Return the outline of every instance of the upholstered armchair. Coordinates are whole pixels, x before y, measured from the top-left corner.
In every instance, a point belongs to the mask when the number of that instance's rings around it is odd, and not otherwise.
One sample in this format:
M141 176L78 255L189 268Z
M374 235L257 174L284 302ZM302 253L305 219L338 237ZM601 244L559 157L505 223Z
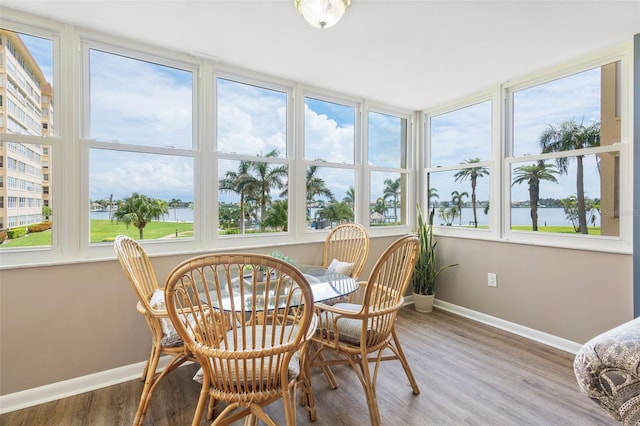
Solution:
M640 318L637 318L597 336L586 343L578 352L574 361L574 370L581 392L605 409L612 416L626 426L640 426Z

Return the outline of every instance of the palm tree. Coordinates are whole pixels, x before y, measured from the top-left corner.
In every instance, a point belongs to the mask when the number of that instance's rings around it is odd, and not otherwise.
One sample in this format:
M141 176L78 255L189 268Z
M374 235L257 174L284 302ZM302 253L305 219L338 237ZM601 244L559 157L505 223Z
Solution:
M321 178L317 176L318 166L312 165L306 169L306 193L307 211L310 212L310 207L314 204L316 196L322 196L326 197L330 200L334 200L334 195L331 190L327 187L326 182Z
M548 165L542 160L532 164L520 166L514 169L514 176L512 185L520 184L526 181L529 187L530 213L532 221L532 231L538 231L538 212L540 181L548 181L557 183L557 179L554 175L558 173L557 169L552 165Z
M282 189L286 189L286 185L283 180L287 175L287 170L286 166L263 162L251 162L251 174L249 174L247 181L247 186L255 190L256 198L260 205L261 232L265 230L265 226L263 222L266 217L267 204L270 200L270 192L272 188ZM272 150L265 157L277 157L279 153L278 150Z
M330 220L331 224L335 223L339 224L346 221L353 221L354 217L353 211L349 205L345 202L333 201L319 211L318 214L320 217L324 217Z
M448 208L448 207L444 205L444 203L440 206L438 210L438 217L439 217L445 222L446 226L451 226L456 217L455 207Z
M430 207L432 204L431 199L434 198L439 199L439 196L437 188L433 187L430 187L428 191L428 203ZM433 207L435 207L435 202L434 205Z
M352 210L354 208L355 200L355 188L351 185L348 190L347 190L344 198L342 200L347 203L351 206Z
M172 208L174 212L174 222L177 222L177 208L182 206L182 201L179 199L172 198L169 202L168 204L169 208Z
M130 197L125 197L123 201L119 204L118 209L113 213L113 217L119 222L124 222L127 227L132 224L139 230L139 238L143 240L143 230L147 223L153 220L157 220L163 215L168 213L167 203L163 201L154 199L134 192Z
M469 196L467 192L464 192L460 193L456 190L451 193L452 199L452 204L454 204L457 208L457 209L460 214L460 225L462 225L462 208L464 204L464 202L463 198Z
M385 201L383 197L379 197L374 204L371 209L371 212L376 212L384 216L386 216L386 212L387 206Z
M550 125L547 129L543 131L538 140L543 153L568 151L600 146L600 123L598 122L586 127L581 123L579 124L572 120L560 123L557 127ZM576 179L576 202L578 221L578 232L584 234L588 234L584 190L583 161L584 155L576 155L577 166ZM557 157L555 161L560 174L567 174L568 170L568 164L571 157Z
M265 217L264 222L265 226L268 226L274 229L281 229L286 232L288 229L288 200L275 200L270 206Z
M255 189L252 185L253 183L249 177L249 173L252 166L252 161L240 161L237 171L228 171L225 173L225 177L219 180L219 188L224 191L237 193L240 197L240 233L245 234L245 202L248 195Z
M390 179L384 179L385 188L383 193L383 197L385 200L390 197L393 199L394 215L394 220L397 220L397 213L398 199L400 195L401 187L401 177L394 180Z
M456 181L462 181L468 179L470 180L472 189L472 194L471 196L474 225L477 229L478 224L476 208L476 192L477 178L485 176L489 174L488 170L484 167L472 167L470 168L466 168L461 170L454 175ZM468 164L476 163L481 162L479 158L467 159L466 162Z

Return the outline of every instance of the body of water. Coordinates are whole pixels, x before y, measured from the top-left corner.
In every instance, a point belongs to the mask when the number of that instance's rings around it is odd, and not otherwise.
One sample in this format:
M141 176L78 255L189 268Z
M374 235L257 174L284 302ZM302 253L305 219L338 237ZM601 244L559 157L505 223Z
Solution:
M169 209L169 213L161 218L161 221L193 222L193 210L190 208L180 208L176 209ZM95 212L91 211L90 214L90 219L103 220L109 220L111 212L105 211Z
M538 208L538 226L570 226L571 222L567 218L563 208ZM532 225L529 206L520 208L511 208L511 226L526 225ZM472 208L462 208L462 218L458 215L452 224L453 226L460 225L461 219L463 226L467 226L473 222L473 213ZM489 225L489 214L485 215L482 207L476 209L478 225ZM437 215L437 211L434 219L434 223L439 224L444 224L442 220ZM595 225L588 224L590 226L600 226L600 217L596 215L596 220Z
M538 208L538 226L566 226L571 225L562 208ZM170 209L169 214L165 215L161 220L168 221L193 222L193 210L189 208L183 208L181 209ZM527 206L527 208L511 208L511 219L512 225L531 225L530 210ZM473 213L471 208L462 208L462 219L458 216L453 223L454 226L459 225L468 226L473 220ZM480 226L489 224L489 216L485 215L482 208L476 208L478 223ZM108 220L110 216L109 212L90 212L90 219ZM437 224L445 224L437 215L437 209L434 221ZM387 210L387 217L393 218L393 208ZM600 226L600 219L598 215L595 226ZM314 211L312 208L312 218Z

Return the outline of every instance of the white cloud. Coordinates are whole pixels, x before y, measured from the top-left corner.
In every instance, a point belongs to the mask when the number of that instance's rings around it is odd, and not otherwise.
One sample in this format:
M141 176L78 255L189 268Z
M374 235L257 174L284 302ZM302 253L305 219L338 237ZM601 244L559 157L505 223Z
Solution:
M218 149L223 152L234 152L239 154L258 155L265 155L275 149L279 151L281 157L286 156L287 108L287 97L285 93L240 83L219 79L217 96L218 100L218 114L217 125Z
M327 161L337 163L345 163L352 164L354 161L354 155L355 131L352 123L339 126L336 120L322 113L311 110L306 104L305 107L305 158L311 160L321 159Z
M491 127L492 101L487 101L439 115L431 118L431 163L433 167L463 163L466 159L479 158L484 161L491 158L492 131Z
M90 92L91 112L89 137L105 141L115 141L146 146L172 147L190 149L192 145L193 108L192 103L192 76L189 72L94 50L91 50L90 63Z
M193 162L192 158L150 154L93 149L90 153L90 196L91 200L108 198L112 194L115 199L121 199L137 192L155 198L166 200L174 198L186 201L193 201L193 181L194 177Z
M402 124L404 120L398 117L391 116L378 113L369 113L368 117L369 123L369 129L368 133L369 141L369 164L382 167L393 167L397 168L401 167L402 154L401 150L402 146Z

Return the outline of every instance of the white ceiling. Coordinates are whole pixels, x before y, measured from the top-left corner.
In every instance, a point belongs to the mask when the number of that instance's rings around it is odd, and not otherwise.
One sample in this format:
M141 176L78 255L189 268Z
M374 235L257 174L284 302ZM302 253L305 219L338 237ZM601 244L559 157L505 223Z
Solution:
M354 0L343 19L334 27L324 30L312 29L296 11L292 0L236 0L230 1L208 0L112 0L64 1L0 0L1 5L84 27L189 53L198 52L219 58L220 63L246 68L270 75L411 110L425 109L553 65L632 40L634 34L640 33L640 1L535 1L513 0L508 1Z

